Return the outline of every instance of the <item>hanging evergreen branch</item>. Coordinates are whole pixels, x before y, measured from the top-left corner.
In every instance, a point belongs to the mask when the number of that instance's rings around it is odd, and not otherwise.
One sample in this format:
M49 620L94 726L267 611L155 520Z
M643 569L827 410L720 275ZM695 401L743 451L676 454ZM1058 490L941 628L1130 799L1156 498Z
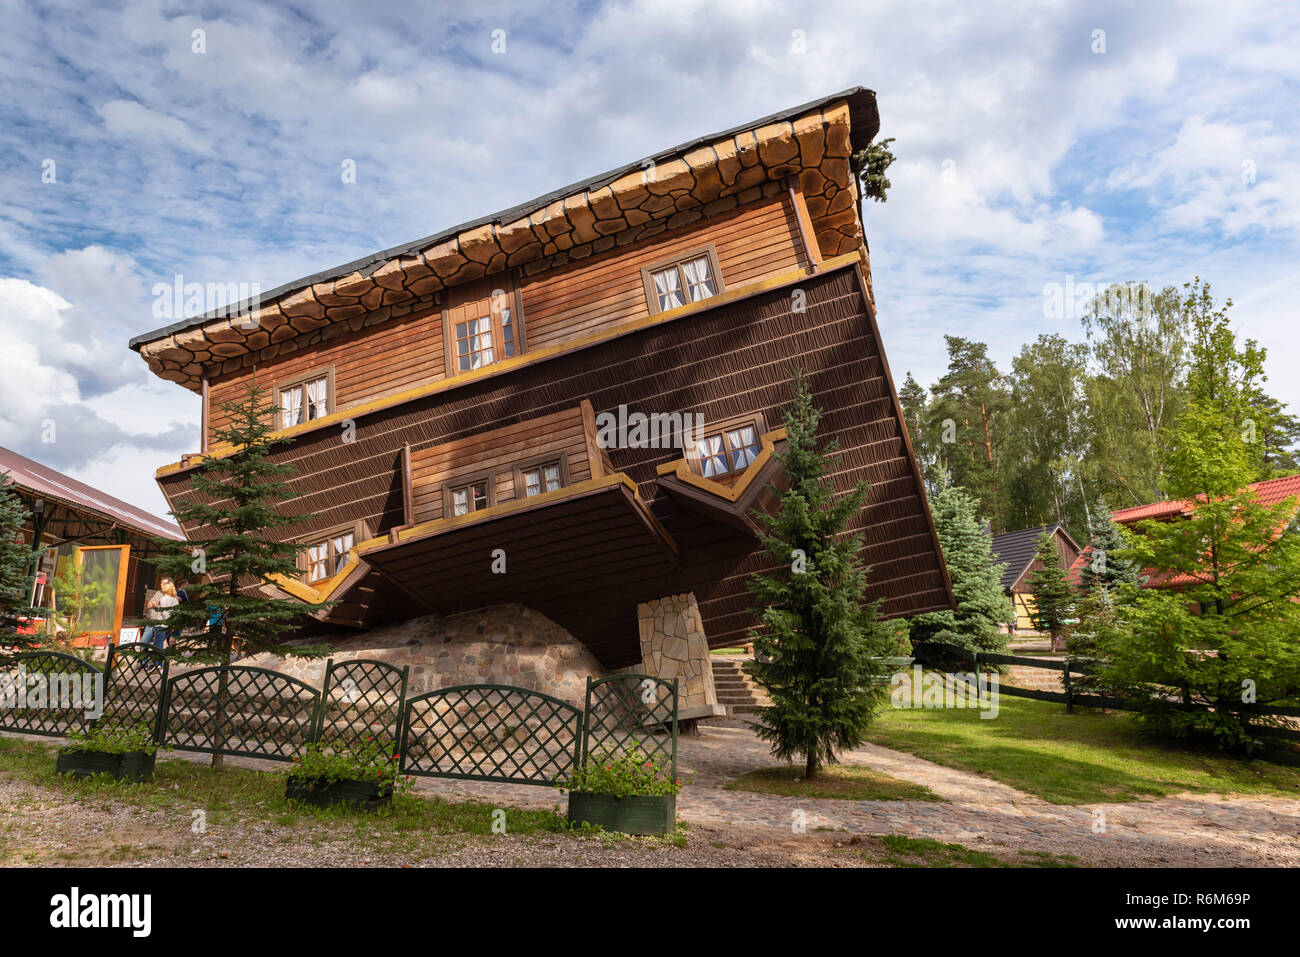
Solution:
M889 148L895 138L888 138L872 143L852 157L852 166L861 184L862 192L865 197L884 203L887 198L887 192L891 185L886 173L896 158Z

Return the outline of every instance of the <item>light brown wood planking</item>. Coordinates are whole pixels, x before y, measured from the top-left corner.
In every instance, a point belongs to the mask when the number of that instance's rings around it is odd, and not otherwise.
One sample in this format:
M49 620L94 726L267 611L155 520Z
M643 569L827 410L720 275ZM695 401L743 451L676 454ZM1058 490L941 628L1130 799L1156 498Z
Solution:
M491 474L495 492L492 504L501 504L517 497L514 487L514 469L517 464L552 456L565 457L570 485L591 478L588 454L588 437L581 408L575 408L527 420L412 453L412 487L414 523L442 518L444 514L443 487L455 478Z

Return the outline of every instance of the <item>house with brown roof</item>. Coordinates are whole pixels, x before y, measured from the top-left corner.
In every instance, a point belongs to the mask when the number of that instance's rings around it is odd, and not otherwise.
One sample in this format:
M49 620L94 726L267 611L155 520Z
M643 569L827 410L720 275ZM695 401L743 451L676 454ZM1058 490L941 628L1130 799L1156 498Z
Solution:
M855 523L870 571L870 592L890 618L952 607L951 588L880 336L852 155L869 145L879 126L875 94L857 87L670 148L508 209L273 289L254 305L194 317L134 338L131 344L157 375L185 386L202 402L203 447L156 472L169 502L186 501L199 457L228 454L212 435L225 420L221 406L257 383L274 391L279 461L294 465L292 511L313 516L285 534L306 546L300 577L267 585L284 596L336 602L307 629L346 637L435 614L446 642L479 680L536 673L501 657L536 631L558 625L607 670L633 667L684 680L687 707L715 706L707 648L742 643L753 620L747 578L772 566L757 540L753 512L773 507L792 372L802 368L823 411L820 434L841 446L836 482L842 491L867 478L872 494Z
M8 476L30 517L22 531L23 539L32 549L30 605L49 610L56 602L52 582L68 563L75 563L102 580L113 599L92 613L90 644L101 646L120 636L123 624L142 617L147 590L156 584L157 575L148 560L158 554L157 538L184 541L180 527L13 451L0 447L0 473Z

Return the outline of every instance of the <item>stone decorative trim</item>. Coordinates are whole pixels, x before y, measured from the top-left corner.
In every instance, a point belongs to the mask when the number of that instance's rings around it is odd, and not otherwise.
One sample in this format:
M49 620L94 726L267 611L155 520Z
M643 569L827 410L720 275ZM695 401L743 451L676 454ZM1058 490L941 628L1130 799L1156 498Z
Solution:
M667 679L679 678L679 712L692 717L701 707L720 713L708 646L697 602L693 592L659 598L638 604L637 614L644 673Z

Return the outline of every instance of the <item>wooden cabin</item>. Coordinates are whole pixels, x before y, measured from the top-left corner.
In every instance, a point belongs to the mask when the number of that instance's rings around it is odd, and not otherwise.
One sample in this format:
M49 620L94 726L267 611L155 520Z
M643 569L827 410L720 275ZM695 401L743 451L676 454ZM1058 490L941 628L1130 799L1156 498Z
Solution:
M1060 556L1061 569L1068 570L1073 566L1081 551L1080 547L1060 523L1054 523L993 536L992 547L993 561L1004 565L1001 580L1003 591L1012 601L1015 612L1011 626L1012 634L1036 633L1032 617L1034 606L1030 583L1033 573L1043 567L1036 555L1040 538L1046 533L1052 537Z
M509 209L274 289L252 308L194 317L131 340L155 374L191 389L203 404L204 454L228 452L213 436L226 419L221 407L255 383L274 390L282 444L274 458L294 465L292 511L313 516L286 534L307 546L300 579L275 583L281 594L338 602L312 628L363 629L416 616L515 603L540 612L584 643L606 667L660 667L664 608L686 608L712 647L742 643L752 622L746 579L771 565L757 541L752 511L771 507L793 370L803 368L824 413L820 435L840 443L839 488L867 478L874 488L856 523L884 616L905 616L952 606L951 589L882 344L851 156L868 145L879 129L875 94L858 87L668 149ZM196 455L158 470L157 481L173 505L189 496Z
M1191 515L1191 504L1188 500L1175 499L1124 508L1110 512L1112 521L1127 528L1136 530L1141 521L1173 522ZM1276 531L1280 534L1300 510L1300 473L1256 482L1244 487L1254 493L1255 502L1264 506L1277 506L1284 502L1290 502L1286 523ZM1194 578L1186 574L1173 574L1146 568L1142 573L1143 587L1177 590L1195 582ZM1080 553L1068 570L1073 585L1081 586L1083 569L1092 556L1091 542Z
M103 589L105 600L90 611L80 626L88 633L79 643L99 648L122 639L136 640L144 619L146 597L150 589L157 587L159 576L151 562L162 551L157 539L185 540L180 527L9 449L0 448L0 473L9 479L29 516L20 534L32 551L28 603L46 617L28 624L31 632L54 626L50 616L65 612L55 592L55 581L70 565L81 569L83 581L97 581Z

